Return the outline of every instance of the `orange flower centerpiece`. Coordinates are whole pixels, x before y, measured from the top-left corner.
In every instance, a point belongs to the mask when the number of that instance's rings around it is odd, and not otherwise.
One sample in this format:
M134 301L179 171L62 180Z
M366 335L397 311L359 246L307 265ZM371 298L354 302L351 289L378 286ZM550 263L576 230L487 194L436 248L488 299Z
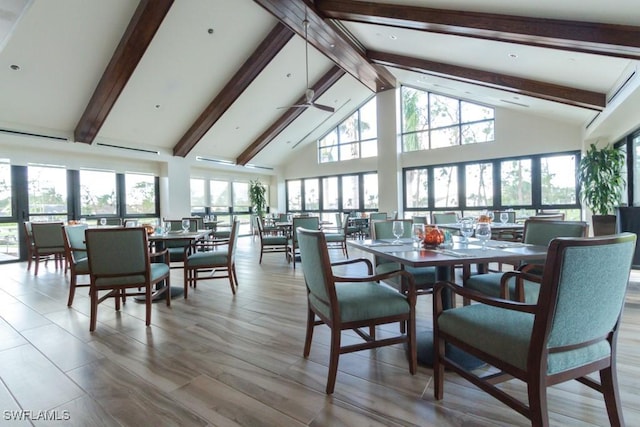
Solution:
M444 233L436 226L426 226L425 230L423 242L423 246L426 248L431 248L436 247L444 242Z
M478 222L481 223L491 223L491 218L489 215L483 214L478 217Z

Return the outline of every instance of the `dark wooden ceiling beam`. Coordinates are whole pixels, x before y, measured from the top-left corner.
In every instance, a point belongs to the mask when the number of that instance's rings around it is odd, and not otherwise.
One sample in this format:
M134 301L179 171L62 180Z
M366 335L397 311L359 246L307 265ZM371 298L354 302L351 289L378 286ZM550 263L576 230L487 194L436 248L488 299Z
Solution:
M370 60L381 65L394 67L411 71L438 76L482 86L489 87L538 98L599 111L603 110L606 105L606 94L584 90L532 80L491 72L474 69L394 54L375 51L369 51L368 56Z
M618 57L640 59L640 27L636 26L517 16L497 14L438 9L403 5L344 0L316 0L315 5L319 13L329 18L348 21L389 26L498 41Z
M280 51L293 37L294 32L281 23L278 23L223 88L215 97L200 115L175 146L173 150L173 155L185 157L196 145L200 140L219 119Z
M91 144L94 140L112 108L137 66L173 3L173 0L141 0L130 22L97 86L74 131L74 141Z
M342 33L336 29L335 25L324 21L323 17L316 12L311 2L303 0L253 0L303 38L305 33L303 25L304 20L309 21L308 32L308 39L310 44L359 81L373 92L394 88L396 84L395 78L388 70L370 63L367 59L364 51L344 38Z
M288 108L285 113L243 151L236 159L236 164L244 166L263 149L288 126L305 111L305 108ZM317 97L319 97L338 81L346 72L339 67L334 65L331 70L321 77L319 81L312 87ZM306 100L304 95L295 102L295 104L303 104Z

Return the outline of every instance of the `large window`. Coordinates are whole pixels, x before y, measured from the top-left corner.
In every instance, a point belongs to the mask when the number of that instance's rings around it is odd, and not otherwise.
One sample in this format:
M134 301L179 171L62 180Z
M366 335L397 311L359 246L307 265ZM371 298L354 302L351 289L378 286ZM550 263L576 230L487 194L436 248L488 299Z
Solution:
M378 176L376 172L363 173L288 180L286 184L287 212L308 212L327 213L327 218L336 212L347 211L373 211L378 209Z
M206 209L206 192L205 187L206 181L203 179L196 179L192 178L190 181L190 194L191 212L201 214L205 213Z
M320 163L325 163L377 156L377 130L376 101L374 97L335 128L318 140L318 158Z
M578 152L538 155L509 159L499 159L443 165L437 165L404 169L404 209L409 215L423 212L452 210L469 214L485 209L502 209L513 208L524 214L550 210L559 210L565 213L567 219L579 220L581 214L575 177L578 160Z
M229 181L209 180L210 208L210 213L229 213L231 205L231 198L230 185Z
M156 188L155 177L151 175L141 174L126 173L124 177L125 181L125 216L149 215L153 215L157 213L156 193Z
M532 180L531 159L513 159L500 162L501 178L501 198L503 206L528 206L532 204Z
M402 129L402 146L404 152L431 149L475 143L489 142L494 140L494 112L492 108L449 97L404 86L401 89Z
M28 180L29 214L32 220L42 221L61 220L66 220L68 208L67 189L67 171L62 167L31 165L28 168Z
M576 171L578 159L578 155L564 155L560 156L554 156L544 157L540 159L541 173L541 201L542 205L575 205L577 200Z
M12 217L12 190L11 167L10 163L6 160L0 158L0 217Z
M249 212L249 209L251 206L249 195L249 182L232 182L232 198L233 196L232 202L233 212Z
M108 215L115 216L118 214L117 207L117 180L116 173L112 171L80 170L79 172L80 188L81 216L99 216Z

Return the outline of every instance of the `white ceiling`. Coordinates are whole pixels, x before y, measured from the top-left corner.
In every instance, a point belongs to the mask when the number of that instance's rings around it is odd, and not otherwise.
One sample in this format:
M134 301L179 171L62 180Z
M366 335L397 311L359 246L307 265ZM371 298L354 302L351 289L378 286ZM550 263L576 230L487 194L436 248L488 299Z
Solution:
M95 141L119 146L155 150L171 155L174 146L279 21L251 0L182 0L174 3L133 74L111 110ZM131 0L88 1L84 0L1 0L0 15L0 129L72 138L75 129L138 4ZM380 51L610 94L638 63L633 60L366 24L342 22L366 49ZM188 155L233 161L286 111L278 107L292 105L305 90L304 39L295 35L199 142ZM453 0L385 0L376 2L461 10L633 25L640 24L640 9L637 0L579 0L493 1ZM277 167L351 113L374 93L347 73L316 101L336 108L334 115L309 108L249 162L258 166ZM584 126L596 116L594 111L445 78L389 68L400 83L498 107L514 109ZM314 83L334 65L315 48L309 47L310 83Z

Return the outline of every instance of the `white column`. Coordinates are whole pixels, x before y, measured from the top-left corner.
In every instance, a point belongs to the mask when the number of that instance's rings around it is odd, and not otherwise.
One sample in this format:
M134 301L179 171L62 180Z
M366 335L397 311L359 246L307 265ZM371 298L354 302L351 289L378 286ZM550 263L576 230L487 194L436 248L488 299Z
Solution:
M162 168L160 176L160 198L161 202L160 211L161 218L176 219L190 216L190 169L189 162L185 159L181 157L172 157Z
M390 214L397 210L402 218L402 181L400 161L400 139L398 130L400 121L399 102L396 90L389 90L377 94L377 104L378 162L378 175L379 211Z

